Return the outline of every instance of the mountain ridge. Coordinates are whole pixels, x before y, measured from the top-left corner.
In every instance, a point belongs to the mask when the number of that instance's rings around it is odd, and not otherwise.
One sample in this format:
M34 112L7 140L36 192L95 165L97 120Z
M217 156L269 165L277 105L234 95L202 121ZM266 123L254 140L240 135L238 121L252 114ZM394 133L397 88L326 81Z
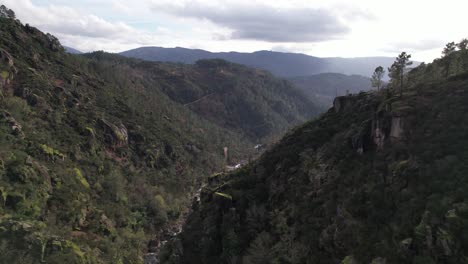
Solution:
M201 201L193 204L194 210L180 236L162 251L163 263L240 263L244 264L271 263L360 263L381 264L392 263L415 264L436 264L467 263L468 249L468 167L465 161L468 157L468 105L468 54L466 47L427 64L423 64L409 71L402 79L392 79L384 89L338 97L334 100L333 107L318 118L295 128L258 159L235 172L216 176L202 191Z
M290 88L290 84L263 71L219 60L200 61L197 65L150 62L102 52L77 55L67 53L57 38L16 20L13 12L0 5L0 257L0 263L142 263L145 254L158 244L166 229L185 215L195 194L207 177L213 173L225 170L227 166L258 155L255 145L272 141L291 126L316 114L317 109L300 91ZM196 104L189 104L211 93L216 93L215 100L206 99ZM269 126L258 127L257 120L265 121ZM220 114L214 117L212 109Z
M142 47L118 53L124 56L156 61L167 61L185 63L194 63L200 59L221 58L233 62L242 64L267 70L280 77L289 77L311 75L320 73L333 72L345 74L354 74L366 76L370 76L376 67L380 65L385 68L390 66L394 59L389 57L371 57L343 58L337 57L321 58L299 53L289 53L263 50L250 53L236 52L211 52L200 49L191 49L178 47L174 48L152 47Z

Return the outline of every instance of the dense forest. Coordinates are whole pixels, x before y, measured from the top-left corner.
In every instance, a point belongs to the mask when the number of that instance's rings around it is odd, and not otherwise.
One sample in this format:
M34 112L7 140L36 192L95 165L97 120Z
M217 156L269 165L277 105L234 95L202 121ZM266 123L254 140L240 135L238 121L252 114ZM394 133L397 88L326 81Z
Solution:
M290 127L316 115L320 110L287 82L276 78L266 72L218 60L204 60L193 65L147 62L102 52L80 55L67 54L56 38L16 19L13 11L1 6L0 11L0 255L0 263L142 263L150 241L157 241L162 231L186 213L193 197L205 179L213 173L224 170L225 166L256 155L255 144L269 143ZM227 158L223 152L225 146L228 150Z
M393 263L468 263L468 167L466 161L468 157L468 104L468 64L467 39L457 44L450 42L444 49L443 56L432 63L409 69L411 56L403 51L389 69L391 80L383 89L335 98L332 108L318 119L297 127L257 160L238 171L213 178L202 192L201 201L192 205L195 209L179 239L174 240L163 252L164 263L368 263L376 264Z
M394 264L468 264L468 39L447 43L441 57L428 64L413 65L410 54L402 51L392 64L376 66L371 78L330 73L312 76L302 63L316 69L347 68L367 69L382 58L345 59L328 57L328 64L315 57L263 51L245 55L258 64L264 56L277 62L274 69L299 76L288 80L278 78L267 71L213 58L183 63L146 61L101 51L84 54L69 54L56 38L16 19L14 11L0 5L0 263L54 263L87 264L104 263L277 264L289 263ZM287 63L295 55L303 58L293 66Z

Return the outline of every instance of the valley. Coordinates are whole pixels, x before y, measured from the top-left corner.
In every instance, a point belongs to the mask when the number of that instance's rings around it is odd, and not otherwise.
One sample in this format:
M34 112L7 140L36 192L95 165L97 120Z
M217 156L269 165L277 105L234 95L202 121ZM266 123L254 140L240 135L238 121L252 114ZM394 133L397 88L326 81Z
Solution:
M192 65L150 62L122 57L114 54L98 52L78 56L67 54L57 39L15 19L14 13L3 7L0 28L1 149L0 191L2 204L0 221L1 263L13 263L21 259L21 263L61 263L65 261L81 263L133 263L142 261L148 250L148 243L158 243L165 234L179 228L196 193L209 175L260 155L254 146L272 143L291 127L319 114L322 110L288 83L264 71L219 60L204 60Z
M238 45L240 50L247 50L246 46L271 44L278 49L311 47L326 53L354 32L342 21L371 19L361 11L330 13L325 9L298 9L265 3L261 5L263 16L237 5L218 3L205 10L203 3L183 1L167 6L155 2L147 3L147 11L165 10L164 20L152 25L147 12L130 24L151 26L153 35L147 35L123 22L109 22L94 15L79 16L79 26L72 21L76 14L72 7L22 0L8 2L21 8L22 19L35 8L42 11L30 17L39 26L58 33L57 37L18 19L15 12L0 3L0 263L97 264L205 264L218 263L241 264L444 264L468 264L468 39L449 42L432 62L422 63L413 61L412 54L402 51L395 57L376 56L349 58L312 56L300 53L268 51L246 52L210 52L202 49L142 47L118 53L102 51L84 52L62 45L62 40L83 47L98 47L110 37L115 47L130 47L161 38L161 42L188 36L193 38L218 24L231 29L231 35L224 35L220 28L199 39L210 45ZM111 5L103 1L89 4L102 12L103 8L125 21L133 15L123 3ZM193 24L197 16L203 17L203 27L179 31L182 23ZM367 43L360 39L359 48L351 45L345 48L359 52L379 41ZM59 27L53 25L64 11L68 17ZM182 6L185 16L180 20L172 20ZM401 42L381 50L412 45ZM238 9L242 11L241 19L230 17ZM210 8L224 15L209 16ZM317 27L315 32L302 32L309 27ZM328 38L330 47L320 46ZM259 21L251 24L252 13ZM415 51L425 45L413 45Z

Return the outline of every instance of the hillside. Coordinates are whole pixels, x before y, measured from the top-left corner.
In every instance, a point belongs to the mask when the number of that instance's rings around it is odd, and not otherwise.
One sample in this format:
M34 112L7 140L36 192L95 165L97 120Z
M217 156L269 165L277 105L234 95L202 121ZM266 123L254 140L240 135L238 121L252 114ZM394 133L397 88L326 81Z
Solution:
M335 73L324 73L316 75L295 77L287 79L312 99L325 107L330 107L335 97L350 94L358 93L362 91L368 91L372 89L370 78L358 75L347 75Z
M370 76L376 67L380 65L386 68L392 64L394 58L384 57L344 58L323 58L315 57L303 54L266 51L259 51L251 53L229 52L224 52L214 53L203 50L180 48L143 47L119 53L124 56L156 61L162 61L177 62L191 64L201 59L223 59L228 61L262 69L269 71L277 76L286 77L304 76L330 72L351 75L355 75Z
M247 158L254 152L253 146L261 139L275 138L289 126L316 113L315 107L298 92L293 92L286 83L260 71L220 61L203 61L195 65L182 65L139 61L101 52L80 56L68 54L55 37L16 20L12 11L0 6L0 259L0 263L141 263L150 243L158 243L162 232L185 214L191 199L208 175L224 169L226 162L234 162ZM199 105L186 103L212 92L216 99ZM271 125L258 129L255 118L260 118ZM226 161L222 151L225 146L230 150ZM240 102L237 108L228 104L232 99ZM221 111L219 116L209 111Z
M319 118L296 128L259 159L234 173L217 176L203 191L200 203L194 203L195 212L191 216L179 240L175 240L162 254L167 263L368 263L376 264L391 263L467 263L468 249L468 169L466 161L468 157L468 104L468 53L463 49L427 65L421 65L405 76L405 87L402 97L397 92L397 86L393 82L384 90L335 98L333 108Z
M107 82L113 82L131 86L135 79L145 83L145 86L157 89L166 94L169 98L196 113L201 117L219 126L236 132L254 143L266 143L276 136L281 134L294 125L300 124L323 111L326 107L317 107L298 90L286 81L276 78L267 72L220 60L201 60L192 65L187 65L164 63L157 63L130 59L100 52L84 55L95 61ZM123 72L117 78L113 75L116 71Z

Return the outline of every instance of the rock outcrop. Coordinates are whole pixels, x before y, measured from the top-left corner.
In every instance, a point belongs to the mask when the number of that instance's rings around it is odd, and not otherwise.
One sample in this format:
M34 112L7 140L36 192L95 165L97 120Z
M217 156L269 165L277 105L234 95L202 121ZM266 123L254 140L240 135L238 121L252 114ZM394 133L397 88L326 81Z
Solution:
M404 128L403 130L404 124L403 120L404 121L403 117L397 116L393 117L392 116L391 125L390 135L391 139L396 140L401 139L403 136Z
M5 92L10 93L11 93L11 83L17 73L17 70L14 65L14 60L12 56L6 51L0 48L0 92L5 93Z
M118 125L118 126L104 119L100 119L98 123L98 126L104 131L104 135L106 142L110 144L113 147L120 147L126 145L128 142L128 132L126 127L122 124Z

